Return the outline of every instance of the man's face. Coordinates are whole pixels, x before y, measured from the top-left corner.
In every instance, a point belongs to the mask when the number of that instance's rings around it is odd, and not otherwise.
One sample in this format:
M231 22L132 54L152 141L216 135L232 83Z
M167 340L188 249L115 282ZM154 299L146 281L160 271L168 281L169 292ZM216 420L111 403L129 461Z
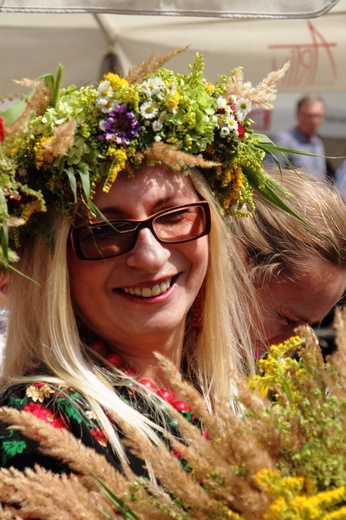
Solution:
M319 128L322 123L324 119L324 106L323 102L319 100L316 100L311 102L307 102L302 105L297 113L298 126L301 132L309 139L318 133Z

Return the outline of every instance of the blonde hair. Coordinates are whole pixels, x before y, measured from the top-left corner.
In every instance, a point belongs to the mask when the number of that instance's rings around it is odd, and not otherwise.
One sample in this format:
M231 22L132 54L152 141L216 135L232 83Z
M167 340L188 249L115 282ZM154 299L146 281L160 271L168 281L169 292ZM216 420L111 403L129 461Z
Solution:
M35 380L35 376L26 375L25 371L34 363L43 362L55 376L41 376L45 381L57 384L62 383L79 391L88 399L114 451L125 465L126 459L123 447L114 428L104 413L105 408L116 421L126 417L127 424L155 442L159 442L156 433L160 428L124 402L113 389L110 383L86 354L79 333L70 295L66 252L69 224L61 215L52 213L50 226L54 239L54 249L52 253L42 237L27 243L23 249L18 267L29 278L13 273L11 280L10 315L7 349L4 362L2 387ZM252 291L242 260L234 246L227 225L222 217L210 191L197 172L190 172L190 178L197 191L211 204L212 226L209 238L209 264L203 287L203 309L200 328L196 331L187 319L185 344L183 350L183 363L185 375L203 394L210 409L216 400L227 399L235 407L233 372L244 373L244 366L253 367L251 347L247 324L248 318L246 302L252 300L246 293Z
M281 173L279 169L267 170L273 178L282 183L294 197L283 197L285 201L306 223L292 215L284 212L269 202L259 193L255 193L254 200L256 208L253 218L245 219L238 219L234 221L234 230L236 239L244 249L252 280L256 283L267 284L280 274L289 280L298 280L306 271L306 264L303 259L318 257L334 265L342 267L346 267L346 205L337 189L327 181L321 181L303 171Z

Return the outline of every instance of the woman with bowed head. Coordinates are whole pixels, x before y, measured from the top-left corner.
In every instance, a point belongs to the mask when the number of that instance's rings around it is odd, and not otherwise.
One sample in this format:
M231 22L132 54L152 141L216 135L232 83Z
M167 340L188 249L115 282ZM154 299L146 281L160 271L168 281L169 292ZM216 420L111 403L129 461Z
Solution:
M235 408L235 387L231 375L235 370L244 375L253 369L253 355L247 326L250 286L237 249L233 247L224 214L247 214L253 209L251 184L273 186L263 169L261 145L250 128L249 109L257 104L268 107L274 95L274 82L282 76L281 70L261 84L261 91L243 83L239 69L229 78L221 75L214 85L203 78L203 59L198 54L187 76L161 67L168 57L150 60L131 71L126 79L110 73L96 86L60 88L59 77L32 84L34 91L20 117L5 128L1 151L2 225L2 263L10 278L10 317L1 384L1 405L33 414L55 427L68 429L85 444L104 454L114 467L129 467L141 475L144 463L132 455L123 443L123 431L131 429L159 444L167 433L177 434L168 412L173 406L189 420L197 422L188 403L174 394L155 354L168 358L203 396L210 411L217 400L226 400ZM38 463L57 472L68 471L60 462L42 454L35 442L2 424L0 434L1 465L22 468ZM150 474L150 463L146 460L146 469Z
M233 224L234 237L245 257L249 275L255 287L257 296L257 305L262 315L262 328L258 322L253 328L253 344L277 344L292 336L296 327L302 324L318 325L345 296L346 288L346 205L337 189L332 184L318 180L310 174L300 170L295 174L283 175L279 169L272 169L267 172L285 187L290 195L283 198L300 219L268 202L260 193L255 193L254 198L256 209L252 219L234 219Z

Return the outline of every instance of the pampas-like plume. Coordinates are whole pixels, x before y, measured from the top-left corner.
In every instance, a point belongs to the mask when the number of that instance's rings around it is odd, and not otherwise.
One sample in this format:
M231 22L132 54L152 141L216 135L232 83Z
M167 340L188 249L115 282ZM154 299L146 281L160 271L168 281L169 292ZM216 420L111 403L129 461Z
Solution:
M163 371L174 387L190 405L202 423L207 433L208 441L197 428L190 424L175 411L171 413L179 423L179 430L185 442L172 441L173 445L188 463L196 477L209 491L210 497L216 499L218 505L223 504L253 520L262 518L263 513L267 510L270 502L269 497L263 494L255 482L254 477L260 469L264 467L272 470L275 466L275 462L263 446L258 443L256 436L241 416L237 416L227 403L216 403L212 415L205 408L204 401L198 392L190 385L182 381L181 377L170 361L158 355ZM237 468L247 467L247 475L239 475ZM258 399L253 395L253 409L258 409ZM157 476L161 482L165 483L164 476ZM224 481L223 487L218 485L218 481Z
M160 162L164 163L169 168L173 171L181 171L185 167L193 168L194 167L209 168L218 166L218 163L211 161L207 161L200 157L178 150L178 148L172 145L162 142L157 142L148 147L147 147L143 154L148 160L156 164Z
M40 442L42 452L47 454L66 463L74 472L80 474L83 481L88 488L94 488L93 480L88 472L86 468L92 469L99 476L120 492L127 491L128 484L125 478L121 474L117 472L107 463L92 449L82 444L80 440L70 434L68 430L55 428L47 428L47 424L41 420L38 420L34 415L26 413L26 414L14 409L4 407L0 409L0 420L23 432L23 434L35 440ZM74 456L78 451L79 457ZM136 477L132 474L134 481Z
M15 503L20 505L20 514L17 519L35 518L35 520L69 520L75 518L89 520L103 520L106 513L108 519L120 517L129 519L154 520L167 520L174 518L183 520L184 511L171 500L169 496L158 486L153 485L149 488L155 491L155 499L147 494L148 485L139 485L137 477L127 468L126 476L109 464L104 457L91 448L85 446L67 430L55 428L30 414L3 406L0 410L0 419L11 427L22 431L27 437L40 442L40 450L52 457L60 460L67 464L75 474L67 475L54 474L36 465L34 470L28 469L23 472L13 469L0 469L0 503L6 505L5 510L7 515ZM131 512L129 516L124 515L112 502L104 487L100 486L100 481L104 482L106 487L120 499ZM181 475L187 473L181 469ZM165 514L165 508L171 512ZM177 516L172 516L175 510Z
M45 111L50 101L51 91L43 82L35 82L28 79L24 79L20 81L16 81L17 84L34 89L33 94L26 99L26 106L19 118L10 126L6 128L6 135L16 134L20 134L26 131L26 127L32 112L35 110L37 115L42 115Z
M130 448L137 456L141 456L149 460L156 477L164 487L168 487L169 491L174 494L188 506L193 508L193 514L197 514L203 511L211 511L215 510L216 505L213 501L200 485L195 476L184 470L181 466L179 459L172 455L165 445L155 446L148 441L142 439L139 445L135 432L128 429L126 435ZM155 488L152 487L149 489L155 493Z
M209 412L198 392L182 379L180 374L170 361L158 355L163 371L177 394L188 402L203 425L201 429L190 423L172 408L168 410L170 417L178 422L180 439L167 434L165 442L154 444L127 425L125 419L118 420L130 450L147 462L148 472L155 475L156 481L141 480L129 472L122 474L108 464L104 457L84 446L67 431L55 429L30 414L7 408L0 409L0 420L22 430L26 436L40 441L40 450L67 463L73 472L70 476L55 475L38 467L22 473L16 470L0 470L0 503L5 504L2 518L14 520L32 516L39 520L77 518L100 520L104 512L110 520L120 517L133 520L223 520L227 518L242 520L262 520L266 518L282 520L307 518L304 504L319 498L319 491L329 490L341 493L345 482L345 388L332 371L324 365L317 339L310 327L299 327L299 334L304 344L299 354L304 362L300 363L288 356L287 365L281 357L275 365L275 349L282 355L284 344L277 346L268 355L271 368L269 380L274 400L261 400L250 391L244 381L237 381L240 415L236 414L226 403L213 403L213 411ZM338 354L343 370L345 362L345 326L346 310L336 312ZM122 513L111 497L111 491L130 509L131 516ZM340 519L343 511L334 504L318 502L327 515L332 508ZM261 479L266 474L276 479L276 492L269 481L266 486ZM305 481L306 489L295 491L288 486ZM14 503L21 504L17 516Z
M254 88L249 82L243 82L244 78L242 68L238 68L230 78L229 77L227 88L227 96L235 95L240 98L244 97L250 99L254 107L260 107L269 110L273 108L272 102L275 98L277 90L276 85L278 81L282 78L289 67L289 61L281 69L272 72Z
M44 163L49 164L53 162L55 158L67 152L72 145L74 141L75 130L76 126L76 120L72 120L63 123L59 126L54 128L53 131L54 135L49 140L45 141L42 145L45 150L43 161Z
M157 57L154 53L150 55L148 59L143 62L142 65L136 65L131 68L128 73L125 79L130 83L128 84L140 83L145 75L149 74L154 72L161 67L175 56L184 52L188 49L189 45L182 48L172 51L164 55Z
M86 520L104 520L104 516L95 509L90 509L91 496L90 492L79 480L76 475L63 475L53 474L37 466L33 470L28 468L22 472L13 468L0 470L0 496L3 503L20 506L20 518L29 518L53 520L69 520L82 518ZM105 498L100 495L96 505L103 507L105 511L110 512L110 508ZM68 501L66 498L68 491Z

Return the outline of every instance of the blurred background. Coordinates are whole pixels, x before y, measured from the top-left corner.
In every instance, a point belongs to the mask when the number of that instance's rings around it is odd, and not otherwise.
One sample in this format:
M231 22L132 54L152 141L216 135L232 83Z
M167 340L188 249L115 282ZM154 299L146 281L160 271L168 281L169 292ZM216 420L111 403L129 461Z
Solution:
M317 93L322 95L326 102L326 118L321 129L321 134L325 142L327 154L334 156L346 155L346 0L341 0L328 11L320 16L308 18L308 11L302 13L303 19L219 18L204 16L162 16L114 14L99 12L58 14L54 13L6 12L1 11L8 4L20 4L24 2L7 2L3 0L0 7L0 99L21 91L11 80L26 77L34 79L45 73L56 71L59 63L64 65L64 84L81 84L95 83L107 69L125 74L132 65L140 63L152 53L161 54L190 44L189 51L171 60L170 67L185 72L196 51L205 55L205 77L213 81L218 73L228 74L232 69L241 65L244 70L245 79L255 84L261 81L269 72L282 66L286 61L290 61L290 69L279 85L279 91L273 112L259 111L253 113L256 129L270 135L274 132L291 127L294 123L295 102L303 93ZM24 4L60 5L65 2L46 2L35 0ZM284 4L289 8L297 0L287 0ZM320 7L321 0L315 0L316 12ZM341 160L335 158L333 166L338 166ZM308 0L303 0L299 3L303 9ZM252 0L241 2L252 7ZM260 6L271 5L268 0ZM94 2L83 2L92 6ZM82 3L74 1L70 5Z

